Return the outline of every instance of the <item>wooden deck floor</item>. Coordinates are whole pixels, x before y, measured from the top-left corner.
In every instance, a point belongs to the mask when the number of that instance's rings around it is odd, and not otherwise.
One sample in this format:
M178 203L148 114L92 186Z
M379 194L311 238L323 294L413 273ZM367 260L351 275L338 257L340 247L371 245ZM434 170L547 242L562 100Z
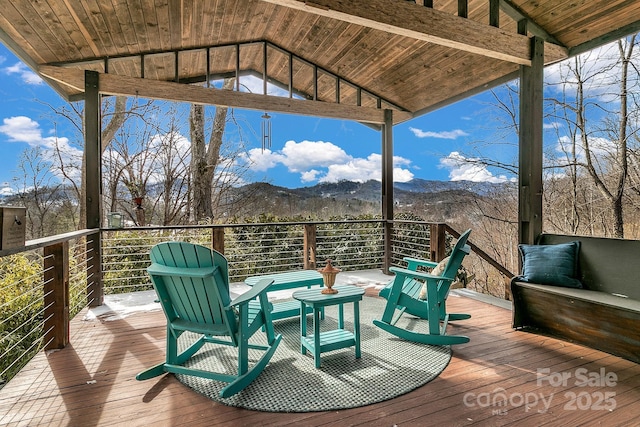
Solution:
M164 349L164 317L160 311L140 313L115 321L82 321L82 314L72 322L71 345L63 350L39 355L13 380L0 391L0 425L106 426L110 425L143 426L158 425L301 426L362 425L371 426L536 425L565 426L588 425L640 425L640 365L604 353L550 338L511 330L511 311L465 297L453 296L449 298L449 311L470 312L473 319L450 326L455 332L470 335L469 344L454 346L452 362L437 379L401 397L369 406L340 411L315 413L276 413L258 412L220 405L190 390L170 375L142 382L135 381L136 372L161 360ZM537 381L540 370L548 370L558 382ZM586 377L591 383L583 386ZM498 404L506 398L507 404Z

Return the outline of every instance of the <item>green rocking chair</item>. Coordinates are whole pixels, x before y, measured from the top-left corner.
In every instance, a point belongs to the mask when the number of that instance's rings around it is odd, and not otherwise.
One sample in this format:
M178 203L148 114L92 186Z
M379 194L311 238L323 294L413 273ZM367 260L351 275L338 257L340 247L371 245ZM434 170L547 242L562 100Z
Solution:
M196 376L228 383L218 394L224 398L234 395L251 383L267 365L282 338L280 334L275 336L271 316L271 306L267 299L266 290L272 281L264 280L258 283L247 292L232 301L229 294L228 265L224 256L203 246L181 242L164 242L153 247L150 254L152 264L147 269L167 319L166 361L137 374L136 379L145 380L162 374L166 372ZM184 364L206 343L237 347L237 373L212 372L188 367ZM187 331L198 334L199 338L179 354L178 337ZM249 339L257 332L262 330L266 335L267 346L250 343ZM250 348L264 351L250 369L248 352ZM260 304L255 306L248 303L258 297Z
M397 275L380 293L387 301L381 320L375 319L373 323L385 331L404 339L425 344L444 345L460 344L470 342L467 336L446 335L447 321L468 319L472 316L465 314L447 314L446 309L446 301L451 285L455 280L457 272L465 256L471 251L466 243L471 230L467 230L458 240L441 275L434 275L416 270L420 266L435 268L438 263L411 258L404 258L408 263L407 269L393 267L389 269ZM428 321L428 331L424 333L411 331L395 325L405 312ZM426 285L426 299L421 299L419 293Z

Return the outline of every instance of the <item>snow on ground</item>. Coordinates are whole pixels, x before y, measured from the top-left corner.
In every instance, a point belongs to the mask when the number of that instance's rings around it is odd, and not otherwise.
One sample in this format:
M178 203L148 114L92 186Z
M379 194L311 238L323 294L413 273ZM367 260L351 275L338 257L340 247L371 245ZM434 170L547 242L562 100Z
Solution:
M105 295L103 305L89 309L83 320L90 321L98 319L102 321L110 321L123 319L132 314L162 309L157 301L157 297L154 290L146 291L112 295ZM336 278L336 285L357 285L364 288L373 288L380 291L391 280L392 276L388 276L377 270L362 270L364 271L344 272L339 273ZM243 283L231 283L230 288L230 297L234 299L251 288ZM268 293L270 301L290 298L294 290L285 290Z
M103 305L89 309L83 320L88 321L94 320L98 318L104 321L120 320L134 313L145 312L161 309L160 305L156 300L157 298L154 289L148 291L144 291L120 294L112 295L105 295Z

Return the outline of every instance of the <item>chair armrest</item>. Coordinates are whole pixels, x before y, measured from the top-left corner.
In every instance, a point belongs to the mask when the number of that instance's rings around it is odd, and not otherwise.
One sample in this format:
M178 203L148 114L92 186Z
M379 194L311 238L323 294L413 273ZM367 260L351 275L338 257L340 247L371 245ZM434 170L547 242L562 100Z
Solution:
M261 294L266 292L270 285L275 281L272 279L261 279L248 291L239 296L230 303L228 307L233 307L239 305L245 304L252 300Z
M413 270L419 266L425 267L432 268L436 267L439 264L436 262L415 258L408 257L404 257L403 260L408 263L408 268L409 270Z
M153 263L147 268L147 272L152 275L169 276L177 276L197 278L204 278L213 276L218 267L216 266L198 268L184 267L173 267L162 265L157 263Z
M454 280L445 277L433 275L424 272L406 269L394 267L390 267L390 271L395 273L398 275L411 277L425 280L429 281L430 280L442 280L451 282Z

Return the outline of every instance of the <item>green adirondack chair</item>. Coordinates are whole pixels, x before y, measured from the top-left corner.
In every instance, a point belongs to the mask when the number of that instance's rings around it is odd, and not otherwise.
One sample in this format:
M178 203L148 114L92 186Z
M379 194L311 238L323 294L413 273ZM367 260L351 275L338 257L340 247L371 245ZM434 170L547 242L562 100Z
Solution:
M181 242L164 242L153 247L150 254L152 264L147 269L167 319L166 361L137 374L136 379L145 380L167 372L191 375L229 383L220 392L220 397L229 397L239 392L252 382L267 365L282 338L280 334L275 336L270 313L271 307L265 292L272 281L264 280L254 285L249 291L232 301L229 294L228 265L224 256L203 246ZM237 347L237 374L233 374L189 368L184 365L205 343ZM198 334L199 338L179 354L178 337L187 331ZM248 341L258 330L266 334L267 345L256 345ZM264 351L258 361L249 366L248 348ZM260 305L250 307L249 302L259 298Z
M446 314L446 300L448 296L451 284L455 281L456 274L465 256L471 251L466 243L471 230L467 230L458 240L441 275L437 276L421 271L416 271L419 266L434 268L438 263L411 258L405 258L409 265L407 269L393 267L389 270L395 273L395 278L380 293L387 301L381 320L376 319L372 322L382 329L401 338L411 341L428 344L443 345L459 344L469 342L469 338L465 336L451 335L446 334L447 323L451 320L461 320L471 318L469 314ZM428 321L428 330L424 333L412 331L396 326L398 321L405 312ZM426 282L426 299L419 299L420 290Z

